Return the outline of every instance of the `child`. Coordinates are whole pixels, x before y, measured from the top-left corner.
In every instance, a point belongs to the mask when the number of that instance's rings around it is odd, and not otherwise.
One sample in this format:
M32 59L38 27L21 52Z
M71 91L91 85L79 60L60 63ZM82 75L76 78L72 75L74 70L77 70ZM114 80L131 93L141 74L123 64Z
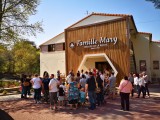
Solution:
M85 103L86 95L85 90L86 89L82 88L80 90L80 104L83 106Z
M64 87L65 86L61 85L59 87L59 95L58 99L59 103L59 106L63 106L64 104L64 100L65 94Z

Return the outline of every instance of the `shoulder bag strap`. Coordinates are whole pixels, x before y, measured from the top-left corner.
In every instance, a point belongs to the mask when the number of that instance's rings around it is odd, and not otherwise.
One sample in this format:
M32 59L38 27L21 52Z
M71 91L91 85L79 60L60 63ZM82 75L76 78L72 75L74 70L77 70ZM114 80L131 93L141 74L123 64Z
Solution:
M129 80L125 86L123 86L123 89L122 87L121 92L124 88L129 82Z
M98 88L98 84L96 80L96 79L95 77L96 88Z

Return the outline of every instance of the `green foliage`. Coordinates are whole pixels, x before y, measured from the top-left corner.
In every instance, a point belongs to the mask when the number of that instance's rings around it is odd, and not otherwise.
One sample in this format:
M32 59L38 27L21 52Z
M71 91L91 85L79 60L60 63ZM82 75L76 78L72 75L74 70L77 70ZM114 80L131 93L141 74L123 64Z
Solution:
M42 32L43 30L41 26L41 22L29 23L29 17L36 14L37 12L37 6L39 5L40 1L41 0L0 0L0 43L4 43L5 44L0 44L0 78L5 73L9 74L18 73L16 74L26 73L30 74L35 73L39 73L39 52L36 47L34 43L35 42L28 41L23 41L27 39L28 38L24 38L24 36L31 36L29 35L36 36L37 31L38 32Z
M8 93L5 89L2 93L4 95L6 95Z
M11 42L12 40L13 44L16 40L24 39L24 35L29 35L36 36L36 32L42 32L43 30L41 26L41 24L42 22L29 23L29 17L36 14L37 12L37 10L36 9L40 2L40 0L0 0L0 41Z
M12 48L9 49L3 45L0 45L0 75L5 73L10 74L16 73L17 74L23 74L21 73L30 74L39 73L40 69L40 54L39 49L37 49L34 42L30 41L17 41L19 42L15 42Z
M15 64L15 68L14 70L15 72L20 74L22 73L31 74L35 73L39 73L39 63L40 55L36 48L31 44L27 41L21 41L19 42L18 42L14 45L13 50L14 59L15 63L14 66Z
M12 87L16 86L20 86L20 82L12 80L10 81L2 81L4 80L0 81L0 87L9 88L7 87L14 86Z
M2 73L7 72L8 60L8 51L7 47L3 46L5 45L0 44L0 71L2 71L4 72Z
M147 0L145 1L149 1L153 3L154 3L155 8L160 9L160 0Z

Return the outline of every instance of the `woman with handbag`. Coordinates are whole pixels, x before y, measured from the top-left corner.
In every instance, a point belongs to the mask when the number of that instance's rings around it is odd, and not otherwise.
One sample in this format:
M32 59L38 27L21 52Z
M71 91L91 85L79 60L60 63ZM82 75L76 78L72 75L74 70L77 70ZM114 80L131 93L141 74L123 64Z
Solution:
M119 89L120 94L121 98L121 109L124 110L129 111L129 96L133 88L131 82L129 81L127 76L125 76L123 80L120 82Z
M27 93L29 93L30 87L30 80L25 74L24 83L23 81L24 91L24 98L27 99Z

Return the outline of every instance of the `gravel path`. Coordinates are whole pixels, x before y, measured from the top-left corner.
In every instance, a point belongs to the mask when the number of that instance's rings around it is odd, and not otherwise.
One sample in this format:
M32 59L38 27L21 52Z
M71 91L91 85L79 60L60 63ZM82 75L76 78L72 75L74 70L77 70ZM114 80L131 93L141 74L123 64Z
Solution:
M107 99L107 103L101 107L97 107L96 110L88 110L87 107L80 108L76 110L69 110L69 108L68 107L60 108L57 112L49 110L49 104L44 103L42 104L35 104L33 99L31 98L30 98L26 100L18 98L21 96L14 97L14 95L8 99L6 99L10 101L5 101L6 98L1 98L3 96L0 96L0 108L6 111L15 120L85 120L104 120L109 119L120 120L137 119L144 120L159 119L160 115L160 89L153 89L153 92L151 92L151 96L152 97L143 99L144 98L135 98L135 97L130 99L131 105L131 111L128 111L130 112L120 110L120 99L118 96L116 100L111 100Z

